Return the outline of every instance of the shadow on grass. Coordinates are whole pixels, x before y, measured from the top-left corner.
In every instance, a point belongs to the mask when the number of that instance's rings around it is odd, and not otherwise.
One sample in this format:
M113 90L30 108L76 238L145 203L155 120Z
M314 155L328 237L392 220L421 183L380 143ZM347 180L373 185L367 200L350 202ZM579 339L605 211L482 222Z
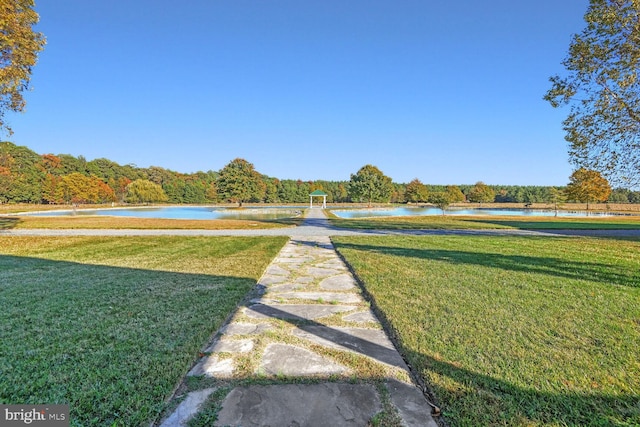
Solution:
M640 287L640 272L636 271L630 275L622 272L615 266L603 263L584 261L571 261L558 258L542 257L527 255L508 255L439 249L421 249L342 243L338 243L336 247L378 253L388 255L440 261L460 265L471 265L496 268L508 271L542 274L571 279L582 279L609 284L633 287Z
M427 355L407 349L403 350L410 363L423 375L434 375L447 378L464 386L451 389L431 384L434 394L444 403L444 416L453 425L514 425L547 424L573 426L634 426L640 424L640 396L631 394L611 395L598 392L589 393L563 392L554 393L519 387L508 382L462 368L448 362L435 359Z
M481 371L473 371L448 358L434 357L425 347L411 346L412 338L402 339L403 331L398 329L372 297L368 294L372 307L394 339L397 346L417 375L426 381L439 402L443 407L445 419L455 426L522 425L611 426L640 426L640 397L635 390L617 393L608 393L595 389L591 391L574 391L571 387L542 390L511 382L501 377L492 377ZM333 241L338 250L347 249L384 255L441 261L461 266L468 265L500 268L508 271L527 272L579 279L583 278L610 284L636 287L640 286L640 276L629 268L627 277L615 267L603 263L567 261L552 257L489 254L467 251L402 248L378 245L352 244ZM366 282L363 289L368 293Z
M251 278L181 273L95 265L4 255L0 257L0 397L0 404L70 404L72 425L96 426L109 425L147 425L158 416L166 400L194 362L203 347L257 282Z
M19 224L20 220L19 218L9 217L4 217L0 216L0 230L7 230L15 228L18 224Z

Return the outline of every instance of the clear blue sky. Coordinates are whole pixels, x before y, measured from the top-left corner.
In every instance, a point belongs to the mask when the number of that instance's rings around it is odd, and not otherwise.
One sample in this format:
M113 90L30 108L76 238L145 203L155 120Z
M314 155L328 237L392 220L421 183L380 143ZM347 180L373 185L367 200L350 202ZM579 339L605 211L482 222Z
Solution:
M284 179L346 180L364 164L374 164L397 183L417 178L427 184L471 184L480 180L490 184L565 185L571 172L561 124L568 110L555 110L541 98L549 87L548 77L561 72L571 35L581 30L588 0L253 0L131 0L127 1L35 0L41 19L38 29L45 34L49 42L34 70L26 113L8 116L15 133L9 140L42 153L82 155L89 160L102 157L140 167L159 166L184 173L220 169L237 156L252 162L260 173Z

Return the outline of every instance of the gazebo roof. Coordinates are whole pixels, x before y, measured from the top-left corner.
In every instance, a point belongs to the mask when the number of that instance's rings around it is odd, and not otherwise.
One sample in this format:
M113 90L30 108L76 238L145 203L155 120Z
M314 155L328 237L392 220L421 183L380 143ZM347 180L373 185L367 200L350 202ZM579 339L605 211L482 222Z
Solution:
M325 196L328 194L320 190L316 190L311 193L310 192L310 196Z

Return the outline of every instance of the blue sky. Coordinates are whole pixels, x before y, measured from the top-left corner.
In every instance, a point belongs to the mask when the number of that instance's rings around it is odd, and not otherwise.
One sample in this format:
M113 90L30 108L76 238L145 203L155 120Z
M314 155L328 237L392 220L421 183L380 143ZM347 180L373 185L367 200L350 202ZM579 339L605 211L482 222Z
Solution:
M218 170L237 156L252 162L260 173L284 179L346 180L364 164L374 164L397 183L417 178L427 184L464 184L565 185L571 172L561 122L569 111L553 108L541 99L549 86L548 77L561 72L571 35L581 30L588 0L483 0L199 0L91 0L35 0L41 20L38 28L49 40L34 70L32 89L27 95L27 113L8 116L15 133L9 140L40 153L83 155L89 160L102 157L140 167L159 166L181 172Z

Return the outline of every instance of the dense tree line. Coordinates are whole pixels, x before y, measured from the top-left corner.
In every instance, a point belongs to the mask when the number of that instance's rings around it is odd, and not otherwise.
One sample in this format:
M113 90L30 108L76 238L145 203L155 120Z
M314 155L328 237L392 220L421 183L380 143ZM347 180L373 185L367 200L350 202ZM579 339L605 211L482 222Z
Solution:
M550 203L558 200L558 193L565 187L525 186L498 186L479 183L472 185L445 186L422 184L418 179L406 184L393 182L374 166L368 164L351 176L351 181L317 181L286 180L265 176L254 170L251 164L242 159L233 160L221 170L185 174L158 167L140 168L133 165L122 165L104 158L88 161L83 156L38 154L27 148L8 142L0 142L0 203L33 203L68 204L165 202L179 204L191 204L233 202L307 204L311 191L320 190L326 192L328 203L346 203L351 202L432 203L440 205L462 201L479 202ZM615 203L640 203L640 192L626 189L614 189L609 196L609 201ZM232 188L239 179L235 173L246 173L252 180L247 194L241 194ZM376 192L366 187L367 177L373 177L384 185L382 191Z

